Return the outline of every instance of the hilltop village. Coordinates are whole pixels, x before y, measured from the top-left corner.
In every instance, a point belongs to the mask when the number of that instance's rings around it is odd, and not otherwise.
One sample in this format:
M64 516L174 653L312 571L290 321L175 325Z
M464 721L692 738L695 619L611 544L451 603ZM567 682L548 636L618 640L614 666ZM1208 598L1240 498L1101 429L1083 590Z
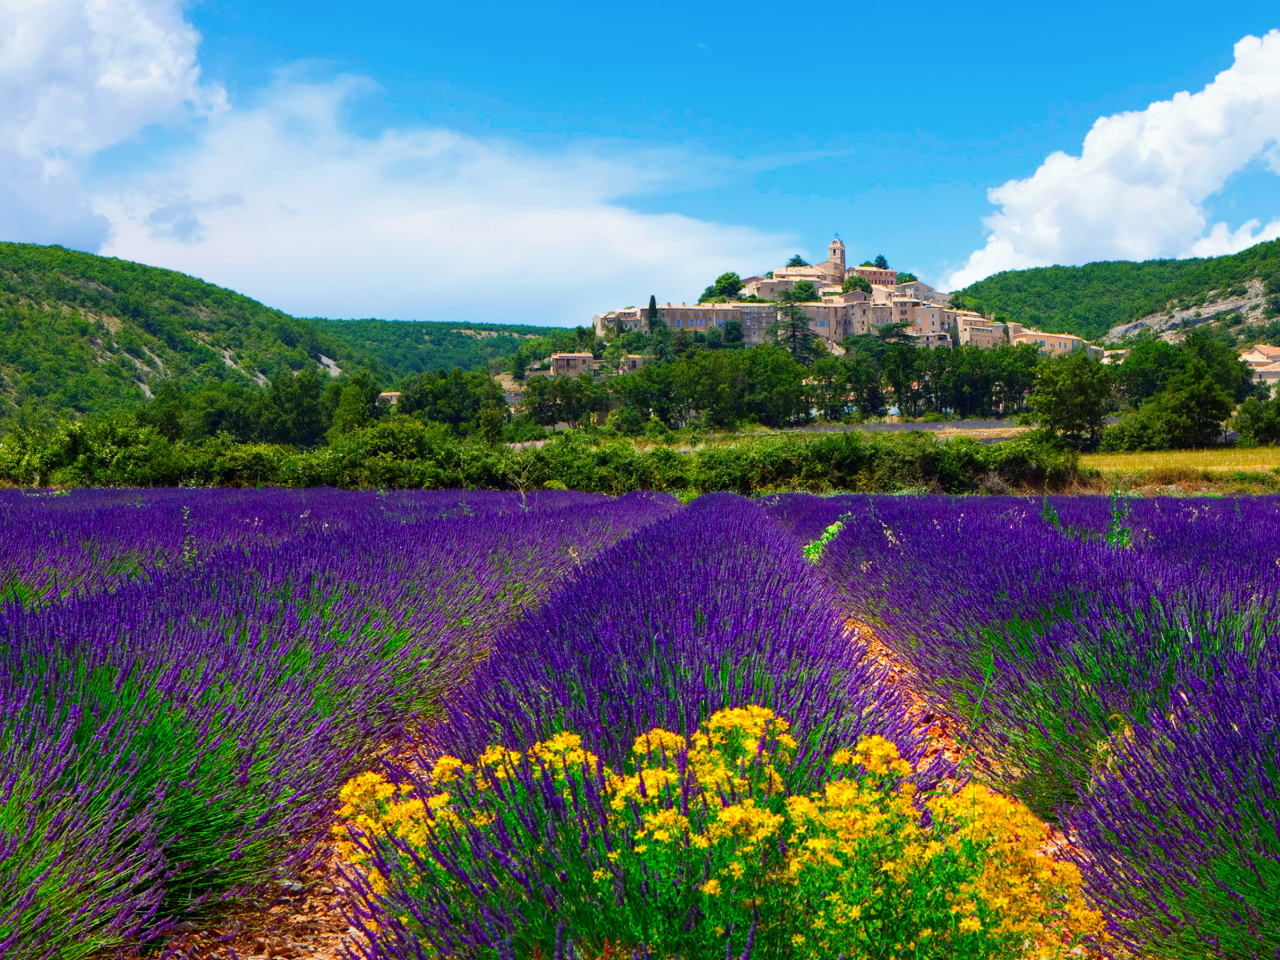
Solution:
M801 263L743 279L735 296L694 304L657 304L657 315L671 330L701 332L724 328L731 320L740 324L745 344L764 344L767 330L777 320L777 302L785 295L804 294L805 299L797 304L809 320L810 327L834 354L842 353L841 342L849 336L872 333L883 326L898 325L923 348L949 348L956 344L988 349L1005 345L1033 344L1045 355L1064 355L1083 351L1101 360L1105 351L1074 335L1044 333L1012 322L998 322L971 311L950 309L949 296L912 277L901 281L898 272L885 266L866 265L847 267L845 244L837 237L829 244L827 260L813 266ZM649 307L632 307L596 315L592 320L597 335L604 337L634 331L649 333Z

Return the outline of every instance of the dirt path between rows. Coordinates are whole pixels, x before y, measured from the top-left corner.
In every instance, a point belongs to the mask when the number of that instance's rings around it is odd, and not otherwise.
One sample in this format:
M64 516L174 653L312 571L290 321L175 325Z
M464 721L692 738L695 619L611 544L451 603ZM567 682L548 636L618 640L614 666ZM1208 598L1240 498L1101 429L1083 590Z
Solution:
M917 765L917 771L925 771L940 757L950 765L959 764L965 758L967 733L966 725L934 709L922 693L923 686L914 668L881 640L872 628L856 620L846 620L846 627L867 646L873 661L885 671L886 682L899 686L908 702L908 717L913 719L912 734L924 737L926 745L921 761ZM1055 825L1047 824L1047 839L1038 852L1054 859L1066 860L1076 848L1070 837Z

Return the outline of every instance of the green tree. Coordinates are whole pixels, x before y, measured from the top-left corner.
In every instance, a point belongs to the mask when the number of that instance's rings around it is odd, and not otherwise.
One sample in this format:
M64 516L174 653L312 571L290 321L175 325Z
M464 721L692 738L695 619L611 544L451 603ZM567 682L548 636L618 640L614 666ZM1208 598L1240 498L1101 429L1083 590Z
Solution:
M1115 376L1116 385L1130 405L1136 408L1162 391L1173 377L1185 367L1186 355L1168 342L1148 336L1132 346L1128 355L1117 369Z
M264 393L257 396L252 408L253 438L261 442L290 444L309 448L320 443L330 428L335 411L331 402L346 391L340 382L325 383L329 376L316 368L310 368L293 377L280 378ZM359 407L360 412L354 414L355 420L370 423L382 413L376 404L380 386L368 371L358 371L348 385L355 388L350 408L354 412ZM234 434L237 413L234 404L215 410L208 408L203 428L207 437L230 427Z
M887 270L889 266L887 259L882 255L877 255L872 265L879 269Z
M798 254L791 257L786 264L786 268L806 267L811 265Z
M881 362L885 381L893 391L895 404L900 415L914 417L923 413L923 393L921 387L926 351L922 351L908 343L889 343Z
M615 341L604 350L602 358L608 365L610 369L616 372L621 368L626 354L626 348L620 343Z
M839 421L845 417L851 406L853 393L852 370L842 357L826 356L815 361L810 369L809 382L813 403L822 419L830 421Z
M1163 391L1121 422L1108 429L1103 439L1103 448L1109 450L1137 450L1192 449L1208 446L1220 440L1225 422L1235 406L1232 397L1216 380L1208 364L1198 358L1192 358L1183 370L1174 377Z
M842 292L848 293L854 290L860 290L869 295L873 294L870 282L864 277L854 274L850 274L844 278L842 285Z
M649 352L648 357L653 363L664 364L672 362L676 356L674 338L670 330L665 324L661 324L657 330L652 333L649 339Z
M791 289L781 293L778 299L783 302L798 303L821 301L821 297L817 288L811 281L802 280L795 283Z
M185 406L185 395L177 382L170 379L162 382L155 390L154 395L138 415L139 423L152 427L162 436L171 441L180 439L183 435L182 416Z
M513 379L517 381L523 381L526 373L528 360L523 352L518 351L512 356L511 368Z
M724 329L724 341L726 345L742 344L744 340L744 332L740 321L731 319L726 321Z
M488 406L481 410L479 416L477 434L480 440L494 446L502 440L503 428L506 421L506 409L493 406Z
M766 333L770 342L786 350L797 363L807 366L813 362L820 354L817 335L810 326L810 322L802 307L793 302L784 302L779 305L775 321L768 326Z
M1257 397L1249 397L1240 407L1235 416L1233 424L1240 434L1241 442L1247 445L1272 445L1280 443L1280 399L1272 398L1264 400Z
M714 283L706 288L699 299L698 303L721 299L732 300L741 291L743 284L738 274L734 272L726 272L719 276Z
M885 344L893 344L916 345L916 338L907 332L912 325L910 322L887 323L876 327L873 337Z
M359 385L350 382L341 391L340 398L332 416L332 425L328 433L330 441L368 426L373 421L364 394Z
M1203 327L1190 332L1179 347L1191 359L1197 359L1203 362L1215 382L1232 397L1235 402L1241 402L1250 396L1266 395L1266 388L1261 386L1254 380L1252 369L1241 359L1231 345L1216 337Z
M666 324L662 319L658 308L655 295L651 295L649 301L646 313L648 328L650 334L656 333L660 329L666 329Z
M909 272L904 273L898 273L897 279L899 284L919 281L918 278L915 274Z
M505 400L496 382L483 371L464 371L456 367L450 371L440 370L433 374L423 373L413 378L403 387L397 408L401 415L412 415L425 422L433 422L447 424L457 436L469 435L478 428L481 411L487 408L496 408L505 415Z
M1069 445L1077 449L1095 449L1100 441L1103 420L1111 397L1111 381L1109 368L1091 359L1083 350L1067 356L1045 358L1038 367L1036 383L1027 402L1038 418L1041 428L1060 437Z

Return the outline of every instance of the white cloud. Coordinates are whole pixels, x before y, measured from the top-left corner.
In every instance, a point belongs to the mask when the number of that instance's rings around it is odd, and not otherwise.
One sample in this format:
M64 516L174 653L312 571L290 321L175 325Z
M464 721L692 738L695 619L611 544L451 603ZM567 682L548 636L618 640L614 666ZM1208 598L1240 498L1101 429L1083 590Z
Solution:
M606 152L601 148L537 154L508 142L476 139L441 129L392 130L372 140L349 133L338 120L345 100L362 86L355 80L313 85L285 80L252 110L231 110L210 122L191 149L171 160L164 170L99 196L97 208L114 226L104 253L189 271L297 314L584 324L595 311L648 299L693 296L717 273L743 265L777 262L785 239L674 215L644 214L625 208L619 199L685 181L699 164L687 155L657 151Z
M311 84L286 75L251 108L229 106L222 88L201 81L196 32L184 21L182 0L0 0L0 239L56 243L174 268L235 288L295 314L580 323L599 310L646 299L691 297L719 272L777 262L794 240L681 216L639 213L625 199L718 176L717 163L681 153L599 145L546 153L439 129L391 130L373 138L355 135L339 121L345 106L372 86L356 77ZM85 171L95 155L156 125L185 128L189 145L154 159L151 170L85 186Z
M98 151L129 138L150 125L218 112L225 99L221 88L201 84L196 57L198 34L183 21L181 7L170 0L0 0L0 231L5 239L56 242L93 247L105 236L109 225L92 211L77 175L78 163Z
M1223 222L1209 227L1204 203L1222 189L1230 177L1258 160L1280 175L1280 31L1274 30L1261 38L1247 36L1235 45L1235 62L1198 93L1181 92L1142 110L1100 118L1086 137L1079 157L1053 152L1030 178L1011 181L988 192L990 201L1000 209L984 221L990 233L985 247L974 252L949 281L951 288L959 288L998 271L1059 263L1077 264L1095 260L1204 255L1232 252L1280 234L1280 220L1263 227L1255 220L1233 231Z

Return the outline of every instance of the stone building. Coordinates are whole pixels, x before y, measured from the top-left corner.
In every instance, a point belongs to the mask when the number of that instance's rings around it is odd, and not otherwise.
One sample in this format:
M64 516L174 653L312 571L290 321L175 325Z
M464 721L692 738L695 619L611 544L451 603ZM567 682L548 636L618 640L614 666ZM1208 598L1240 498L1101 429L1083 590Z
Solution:
M551 376L557 376L564 375L577 376L584 372L590 372L594 370L594 358L592 353L584 352L582 353L552 353L550 358L551 364Z
M839 344L848 336L871 333L888 324L906 324L905 331L922 346L947 348L955 343L989 349L1006 344L1032 343L1044 354L1067 354L1083 349L1100 358L1103 352L1077 337L1024 329L1020 324L997 323L970 311L949 309L949 296L918 280L899 284L897 271L869 266L847 267L845 246L837 236L828 247L828 259L817 265L778 268L771 275L745 279L741 295L769 302L745 302L657 305L659 317L673 332L689 331L696 334L724 328L730 320L741 324L744 342L750 346L765 343L767 330L777 320L777 298L803 281L813 284L821 299L800 304L814 332L839 353ZM648 310L642 306L595 315L592 323L600 337L636 331L649 333ZM844 294L843 283L850 276L862 277L871 285L871 294L856 289Z

